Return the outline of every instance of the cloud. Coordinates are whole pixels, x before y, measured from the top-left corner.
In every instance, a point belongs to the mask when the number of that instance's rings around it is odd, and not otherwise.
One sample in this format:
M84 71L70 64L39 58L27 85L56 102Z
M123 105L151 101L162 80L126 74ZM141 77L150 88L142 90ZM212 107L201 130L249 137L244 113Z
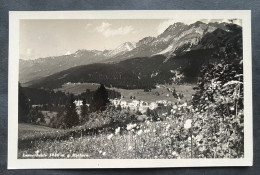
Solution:
M89 23L87 23L84 28L85 29L87 29L93 25Z
M112 24L104 22L100 25L101 26L96 27L96 31L100 32L101 33L106 37L108 37L118 35L126 35L124 34L134 33L134 29L133 27L129 25L130 26L122 26L116 29L114 29L112 28Z
M112 24L103 22L100 26L96 27L96 30L99 32L103 32L109 29L111 25Z
M34 51L33 49L29 48L26 49L26 54L28 55L32 55Z

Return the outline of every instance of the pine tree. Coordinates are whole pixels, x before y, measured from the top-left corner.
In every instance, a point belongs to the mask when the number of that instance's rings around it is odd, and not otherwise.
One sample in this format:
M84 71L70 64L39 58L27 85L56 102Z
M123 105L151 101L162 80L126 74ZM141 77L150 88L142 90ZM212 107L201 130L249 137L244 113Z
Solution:
M87 100L83 99L81 110L81 123L84 121L88 121L88 113L87 115L88 111L88 106L86 105L86 101Z
M116 109L121 111L122 109L121 105L118 105Z
M28 122L28 116L30 109L29 100L23 92L22 88L19 82L19 87L18 102L18 122Z
M146 111L146 114L149 118L152 114L151 109L148 107Z
M91 111L97 111L101 110L102 111L106 109L106 106L109 102L108 97L108 93L104 85L102 83L99 88L95 91L90 107Z
M74 97L71 93L70 101L68 105L66 107L66 112L64 121L67 128L70 128L79 124L79 117L76 110L76 106L74 102L75 100L74 101Z

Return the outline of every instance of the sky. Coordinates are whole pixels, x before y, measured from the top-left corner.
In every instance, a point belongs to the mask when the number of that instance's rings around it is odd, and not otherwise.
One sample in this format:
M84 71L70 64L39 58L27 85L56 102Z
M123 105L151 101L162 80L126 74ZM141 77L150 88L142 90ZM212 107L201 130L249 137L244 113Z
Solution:
M168 27L176 22L182 22L188 24L196 22L198 20L186 20L164 19L91 19L40 19L38 20L20 20L20 39L19 43L20 47L20 59L25 59L25 60L41 58L41 57L56 56L74 53L75 52L80 49L95 50L109 50L114 49L121 44L125 42L137 42L143 38L149 36L156 36L163 32ZM221 21L229 22L226 20L208 20L202 19L202 21L206 23L211 22L223 22Z

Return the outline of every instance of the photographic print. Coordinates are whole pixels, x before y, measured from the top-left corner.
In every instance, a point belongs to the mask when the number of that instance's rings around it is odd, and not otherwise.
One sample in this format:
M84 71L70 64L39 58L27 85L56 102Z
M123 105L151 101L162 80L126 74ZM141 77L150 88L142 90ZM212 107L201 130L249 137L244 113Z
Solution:
M52 168L155 167L202 166L247 166L252 164L252 129L251 78L250 11L98 11L86 12L11 12L10 21L9 95L9 168Z

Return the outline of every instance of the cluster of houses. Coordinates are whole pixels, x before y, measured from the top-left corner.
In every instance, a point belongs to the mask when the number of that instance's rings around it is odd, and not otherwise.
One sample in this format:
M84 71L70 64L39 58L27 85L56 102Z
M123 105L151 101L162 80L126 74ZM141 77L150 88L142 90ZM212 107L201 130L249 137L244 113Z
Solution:
M173 104L172 103L171 101L163 100L159 100L155 102L151 102L151 103L140 100L133 100L130 102L128 102L124 100L115 98L116 99L110 99L111 104L117 107L121 106L119 107L126 109L130 109L132 111L139 111L143 114L146 113L146 112L148 108L152 110L156 109L159 105L160 104L165 106ZM82 106L82 100L75 100L74 102L76 106L76 107L80 108L78 107ZM87 104L88 106L90 105L88 104Z
M111 102L115 107L121 106L121 108L129 109L133 111L139 111L143 114L146 113L146 112L148 108L152 110L156 109L159 105L160 104L165 105L163 106L171 105L172 103L171 101L163 100L159 100L155 102L151 102L151 103L140 100L133 100L130 102L124 101L126 100L118 99L112 99Z

